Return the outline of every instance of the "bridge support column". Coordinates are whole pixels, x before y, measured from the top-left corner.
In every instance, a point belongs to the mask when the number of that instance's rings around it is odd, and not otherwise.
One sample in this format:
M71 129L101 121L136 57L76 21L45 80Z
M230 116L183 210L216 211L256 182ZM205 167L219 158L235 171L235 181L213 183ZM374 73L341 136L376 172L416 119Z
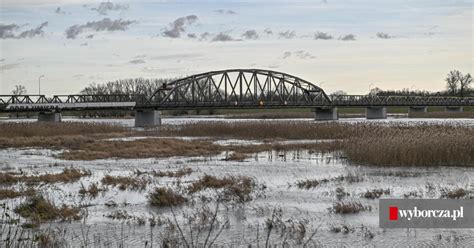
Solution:
M387 114L386 107L367 107L366 110L366 119L385 119L387 118Z
M445 112L463 112L463 107L461 106L446 106L445 108Z
M141 127L160 126L161 124L161 112L156 110L136 110L135 113L135 127Z
M62 117L61 113L57 112L39 112L38 115L38 122L52 122L54 123L61 122L62 118Z
M426 113L427 111L427 107L425 106L412 106L414 107L409 107L409 114L412 113Z
M314 113L315 119L317 121L337 120L338 120L338 115L337 108L335 107L317 107L319 108L315 108L315 115Z
M411 106L413 107L409 107L408 114L409 117L413 115L413 114L420 113L427 113L427 109L429 109L425 106Z

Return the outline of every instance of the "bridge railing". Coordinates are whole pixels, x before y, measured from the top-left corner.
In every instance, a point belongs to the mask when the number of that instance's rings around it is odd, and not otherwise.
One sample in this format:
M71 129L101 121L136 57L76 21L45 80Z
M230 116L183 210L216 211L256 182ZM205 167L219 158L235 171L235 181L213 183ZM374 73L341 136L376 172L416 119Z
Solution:
M153 103L146 103L143 105L138 104L137 107L154 107L159 109L184 108L241 108L261 108L284 107L306 107L327 105L327 102L322 101L320 102L309 102L305 103L297 102L283 102L277 101L273 102L265 101L267 102L244 101L228 101L224 102L218 101L203 101L195 102L179 101L177 102Z
M365 95L342 95L340 96L330 96L331 105L338 106L474 106L474 97L462 97L440 96L387 96Z
M117 95L108 95L104 94L102 95L56 95L52 98L54 102L65 103L87 103L110 102L142 102L146 100L146 97L143 95L129 95L125 94Z

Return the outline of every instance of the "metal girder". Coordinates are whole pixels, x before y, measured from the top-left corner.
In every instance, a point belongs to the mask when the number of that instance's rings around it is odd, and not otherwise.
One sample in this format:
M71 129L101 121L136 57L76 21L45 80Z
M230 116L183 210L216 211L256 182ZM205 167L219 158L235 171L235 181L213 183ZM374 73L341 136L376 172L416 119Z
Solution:
M142 106L153 106L157 108L169 108L174 106L205 107L227 107L252 106L256 107L277 106L297 106L330 105L330 100L323 89L309 82L297 77L284 73L274 71L257 69L230 69L232 70L213 71L194 75L165 84L153 94L147 102L140 104Z
M474 97L462 97L440 96L386 96L364 95L344 95L340 96L331 96L331 105L341 107L352 107L375 106L474 106Z

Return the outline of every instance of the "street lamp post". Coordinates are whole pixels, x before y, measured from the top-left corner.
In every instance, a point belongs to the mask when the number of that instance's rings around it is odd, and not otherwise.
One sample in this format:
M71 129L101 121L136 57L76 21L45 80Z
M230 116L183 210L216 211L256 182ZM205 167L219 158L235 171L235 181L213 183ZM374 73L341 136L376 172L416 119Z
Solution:
M42 75L38 78L39 91L39 95L41 95L41 78L45 77L46 76Z

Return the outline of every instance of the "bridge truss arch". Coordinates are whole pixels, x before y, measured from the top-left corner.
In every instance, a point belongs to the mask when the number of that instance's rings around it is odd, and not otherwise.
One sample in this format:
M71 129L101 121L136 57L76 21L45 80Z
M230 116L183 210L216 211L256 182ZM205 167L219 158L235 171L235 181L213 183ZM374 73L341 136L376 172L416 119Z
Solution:
M297 107L329 105L331 101L324 91L324 90L312 83L292 75L276 71L257 69L232 69L226 70L212 71L194 75L179 79L170 83L165 84L150 97L145 104L149 106L151 105L159 109L176 108L202 108L206 107L213 108L234 108L277 107Z

